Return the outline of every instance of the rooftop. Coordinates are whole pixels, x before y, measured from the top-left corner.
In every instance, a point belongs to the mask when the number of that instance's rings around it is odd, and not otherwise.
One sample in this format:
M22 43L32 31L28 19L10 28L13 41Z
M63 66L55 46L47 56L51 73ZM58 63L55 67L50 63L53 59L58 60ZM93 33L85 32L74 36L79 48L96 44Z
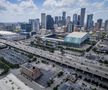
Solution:
M27 86L15 76L12 74L10 74L4 78L0 80L0 90L33 90L33 89Z
M34 80L35 80L41 76L42 74L39 68L36 67L30 64L26 64L22 66L21 73L26 75L30 78Z
M87 33L85 32L73 32L69 34L65 37L73 37L80 38L84 37Z
M0 31L0 37L1 39L10 40L19 40L27 38L26 37L26 36L18 34L19 33L16 33L8 31Z
M6 45L2 43L0 43L0 47L5 47Z
M17 34L9 31L0 31L0 35L14 35Z
M28 63L22 66L22 67L26 69L31 73L37 74L37 72L40 72L40 69L36 67L31 64L28 64Z

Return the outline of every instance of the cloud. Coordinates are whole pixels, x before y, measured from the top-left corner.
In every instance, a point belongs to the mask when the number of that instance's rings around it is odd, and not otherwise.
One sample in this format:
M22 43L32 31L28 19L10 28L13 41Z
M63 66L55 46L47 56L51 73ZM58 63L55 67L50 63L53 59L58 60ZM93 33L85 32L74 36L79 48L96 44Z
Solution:
M39 18L42 12L44 12L48 14L52 14L50 15L54 16L58 15L59 17L62 13L62 11L66 11L68 16L69 14L72 18L72 15L75 13L80 14L80 8L84 7L87 8L86 13L86 15L91 13L95 14L94 17L95 21L97 18L101 18L108 19L108 4L107 6L108 0L44 0L44 2L43 2L41 7L39 8L38 9L38 5L35 4L33 0L17 0L17 2L15 3L9 2L9 0L0 0L0 21L2 22L6 21L7 22L26 21L28 21L29 18Z
M108 0L45 0L43 4L43 7L46 12L50 14L52 13L55 17L55 15L61 15L59 14L63 12L61 11L66 11L68 15L72 16L75 12L76 13L80 14L80 8L81 8L85 7L86 9L86 15L89 14L93 13L94 15L95 13L94 18L96 21L97 17L97 16L101 16L97 18L99 18L104 17L104 16L102 13L105 13L106 16L105 17L107 17L108 15L108 14L107 14L108 12L108 5L105 4L108 3ZM108 18L106 18L103 19L108 19ZM100 13L101 11L101 14Z
M39 16L39 11L38 7L34 4L33 0L19 0L18 3L12 3L6 0L0 0L0 12L1 10L0 15L0 21L5 21L9 22L10 21L14 22L19 21L26 21L30 18L37 18L35 17Z

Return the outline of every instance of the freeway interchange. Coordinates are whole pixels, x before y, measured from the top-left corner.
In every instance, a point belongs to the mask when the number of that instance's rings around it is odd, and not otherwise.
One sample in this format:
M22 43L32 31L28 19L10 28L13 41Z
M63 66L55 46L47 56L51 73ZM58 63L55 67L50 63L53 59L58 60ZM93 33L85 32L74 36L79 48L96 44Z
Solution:
M88 72L101 77L108 79L108 68L104 66L102 66L97 63L92 63L88 61L90 60L87 60L87 59L83 57L79 57L71 55L66 55L68 54L64 55L59 55L54 53L48 52L50 51L45 51L40 49L29 46L23 45L25 44L18 43L16 44L15 42L4 40L0 40L0 42L16 48L27 52L36 55L46 58L52 61L57 62L61 64L63 64L77 69L81 69L80 70Z

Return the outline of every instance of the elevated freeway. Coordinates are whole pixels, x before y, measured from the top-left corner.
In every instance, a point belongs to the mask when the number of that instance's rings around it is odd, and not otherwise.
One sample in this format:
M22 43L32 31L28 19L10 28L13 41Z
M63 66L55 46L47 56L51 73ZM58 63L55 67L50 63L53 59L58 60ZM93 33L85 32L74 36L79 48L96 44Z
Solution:
M108 67L102 66L101 66L98 64L94 64L90 62L85 58L83 57L78 57L74 56L70 55L72 56L64 55L60 55L52 53L48 51L46 51L36 48L29 46L24 45L20 43L17 43L4 40L0 40L0 42L16 48L22 50L33 54L36 55L49 59L49 60L57 62L71 67L82 70L83 71L85 71L96 75L104 78L108 79Z

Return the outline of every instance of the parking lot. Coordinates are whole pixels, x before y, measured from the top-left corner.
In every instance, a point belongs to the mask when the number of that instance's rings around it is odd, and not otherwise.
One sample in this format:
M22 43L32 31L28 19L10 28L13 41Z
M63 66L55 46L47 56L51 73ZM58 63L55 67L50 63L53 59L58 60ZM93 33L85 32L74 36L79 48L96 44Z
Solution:
M14 64L22 64L28 61L30 59L26 56L22 55L22 54L10 49L3 49L1 50L0 51L0 57L4 57L5 59L6 60L11 63Z
M42 70L41 68L41 71L43 74L40 78L36 80L37 83L45 87L47 87L47 83L50 79L51 78L55 77L54 76L54 72L50 71Z
M54 66L51 64L46 64L41 62L36 64L36 62L33 62L32 64L37 67L40 68L41 72L42 72L42 76L36 80L37 83L45 87L47 87L47 82L54 77L55 77L55 76L59 71L60 70L56 67L52 67ZM38 60L39 60L39 59L38 58ZM40 61L41 61L41 60L40 59Z

